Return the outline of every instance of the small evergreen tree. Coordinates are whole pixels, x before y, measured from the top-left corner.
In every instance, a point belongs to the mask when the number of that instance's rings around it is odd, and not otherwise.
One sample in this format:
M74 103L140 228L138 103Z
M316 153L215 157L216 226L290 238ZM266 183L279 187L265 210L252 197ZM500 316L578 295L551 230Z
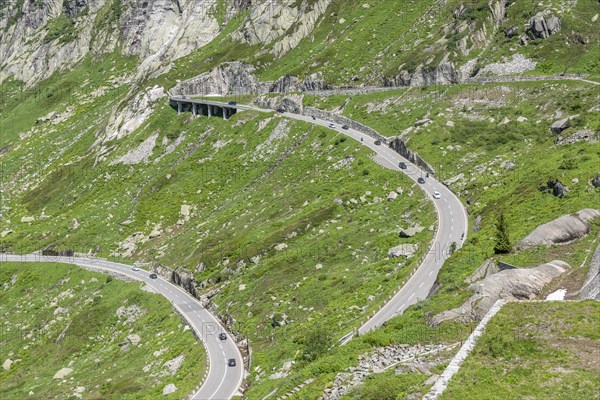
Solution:
M498 217L496 224L496 242L494 248L494 254L505 254L511 252L511 245L508 232L508 228L506 220L503 212L501 212Z

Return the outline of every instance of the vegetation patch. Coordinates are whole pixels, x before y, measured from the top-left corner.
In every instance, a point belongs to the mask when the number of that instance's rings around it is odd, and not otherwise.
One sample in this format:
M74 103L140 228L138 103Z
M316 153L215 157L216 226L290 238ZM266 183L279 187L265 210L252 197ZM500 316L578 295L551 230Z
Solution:
M1 262L0 267L0 315L2 319L2 344L0 354L4 367L0 372L0 396L4 399L47 398L124 399L141 399L163 397L162 391L167 384L174 383L179 390L163 398L184 399L200 382L207 366L204 349L174 311L169 302L160 295L143 291L138 283L126 283L103 274L90 272L71 265L48 263L23 263ZM172 364L177 365L176 371L166 366Z
M560 302L538 303L508 303L489 323L485 332L450 383L441 399L503 399L507 398L554 399L587 399L596 397L600 383L600 356L598 347L600 318L600 303L590 300L581 302L566 303Z

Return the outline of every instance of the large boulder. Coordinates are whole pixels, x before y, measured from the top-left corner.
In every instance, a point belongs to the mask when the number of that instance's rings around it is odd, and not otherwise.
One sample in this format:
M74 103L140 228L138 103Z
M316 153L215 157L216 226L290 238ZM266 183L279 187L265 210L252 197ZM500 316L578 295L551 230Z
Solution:
M574 117L568 117L556 121L551 125L550 129L553 134L557 135L559 134L570 126L570 122L572 121Z
M57 371L53 377L54 380L58 380L62 379L74 371L70 368L62 368L58 372Z
M566 186L558 180L555 180L549 179L546 186L541 186L539 189L544 192L549 191L555 196L561 198L563 198L569 191L568 187Z
M471 322L481 320L497 300L502 299L510 300L521 299L535 299L547 284L570 268L569 264L560 260L555 260L533 268L520 268L501 271L469 286L474 293L461 307L443 312L433 317L431 323L435 326L446 320L458 320L462 322Z
M590 231L589 221L600 216L600 211L595 209L584 209L572 214L564 215L550 222L539 226L523 239L514 246L518 249L524 249L541 245L549 245L566 243L584 236Z
M164 396L174 393L178 388L172 383L170 383L163 388L163 395L166 395Z
M528 35L533 39L540 38L544 39L557 32L561 30L561 21L553 14L548 10L538 13L530 19L529 23L529 27L527 31Z
M418 244L402 244L392 248L388 252L388 258L395 258L403 256L409 258L413 256L417 252L418 248Z

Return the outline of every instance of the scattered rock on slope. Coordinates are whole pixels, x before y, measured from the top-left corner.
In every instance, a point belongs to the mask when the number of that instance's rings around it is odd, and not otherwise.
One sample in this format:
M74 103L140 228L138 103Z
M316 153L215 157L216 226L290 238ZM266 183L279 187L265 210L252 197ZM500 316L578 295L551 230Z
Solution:
M588 222L593 219L600 216L600 211L593 209L584 209L572 214L564 215L550 222L539 226L523 239L514 246L519 249L542 245L548 245L565 243L580 238L589 233L590 227Z
M177 391L177 387L173 384L171 383L169 384L163 388L163 395L168 395Z
M564 118L556 121L552 123L550 129L553 134L557 135L559 134L570 126L571 121L575 119L578 116L569 116L571 117Z
M14 362L14 361L10 359L6 359L2 365L3 369L7 371L10 370L11 366Z
M558 180L555 181L551 179L549 179L547 183L547 186L541 186L539 189L543 192L547 191L551 191L553 195L557 197L562 198L567 194L569 190L568 187Z
M74 371L70 368L63 368L57 372L56 373L53 378L55 380L57 380L62 379Z

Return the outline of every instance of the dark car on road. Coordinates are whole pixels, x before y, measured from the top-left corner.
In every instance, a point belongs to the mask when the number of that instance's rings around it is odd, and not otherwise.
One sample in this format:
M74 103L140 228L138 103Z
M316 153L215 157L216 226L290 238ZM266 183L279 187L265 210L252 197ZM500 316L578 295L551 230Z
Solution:
M236 365L236 360L234 359L229 359L228 362L228 366L231 367L235 367Z
M403 162L399 162L399 168L402 169L407 169L407 167L405 163Z
M376 145L381 145L381 141L379 140L377 140L373 143Z
M286 110L284 109L286 108L280 107L275 110L280 113L285 113Z
M347 130L349 129L349 126L348 125L344 125L343 124L342 129Z
M233 101L231 101L227 103L229 104L227 105L237 105L237 102Z
M220 333L218 337L219 337L219 339L223 341L227 339L227 337L225 333Z
M425 183L425 179L423 177L419 177L417 181L419 182L417 183L423 184Z
M148 276L152 279L157 279L157 274L153 273L152 273Z

